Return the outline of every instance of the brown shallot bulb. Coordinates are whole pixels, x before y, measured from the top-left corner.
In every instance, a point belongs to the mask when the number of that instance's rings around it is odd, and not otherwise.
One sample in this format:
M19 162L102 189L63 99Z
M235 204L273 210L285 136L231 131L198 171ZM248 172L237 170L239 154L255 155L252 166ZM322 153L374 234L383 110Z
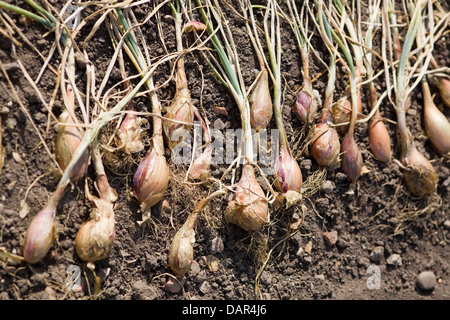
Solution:
M254 88L249 98L250 106L250 122L253 129L258 132L259 131L266 128L270 122L272 118L273 112L272 101L270 93L268 77L268 70L262 70L260 75Z
M136 153L141 151L144 149L144 145L141 139L144 135L143 131L140 126L144 120L132 113L127 113L120 126L117 133L120 142L118 147L123 150L128 154ZM127 106L128 111L134 111L134 107L132 103Z
M107 258L112 248L115 237L115 218L113 206L113 202L117 199L117 193L109 185L98 146L96 141L92 149L92 153L97 176L97 187L100 197L98 198L90 194L86 185L86 191L88 199L92 202L94 206L91 215L91 219L83 224L77 234L75 241L75 248L78 255L82 260L90 263Z
M189 271L192 263L194 254L193 250L193 246L195 242L195 235L194 226L199 213L195 211L190 214L188 218L181 228L176 233L172 241L169 249L168 260L168 265L178 278L183 278L185 274Z
M375 158L379 161L386 163L390 161L391 157L391 151L390 136L385 124L379 117L379 112L376 112L374 118L370 120L369 125L369 141L370 147Z
M58 129L55 146L55 153L56 159L61 169L64 171L82 140L82 135L72 118L66 110L59 117L60 126L59 124ZM85 151L77 162L71 173L70 178L73 182L76 182L86 174L88 165L89 157L88 151Z
M99 199L92 197L94 208L91 214L91 219L83 224L83 225L78 232L75 241L75 248L77 253L81 260L89 262L93 262L107 258L114 242L115 234L115 221L112 201L104 199Z
M194 113L190 91L188 88L185 72L184 61L180 58L177 62L176 87L176 93L170 105L167 109L165 116L168 120L164 121L164 130L168 147L172 150L176 145L183 142L185 136L186 130L190 130L192 124L194 119ZM169 121L174 120L176 121Z
M445 154L450 154L450 122L446 117L437 107L433 101L429 86L426 80L422 80L422 86L424 102L424 109L423 113L424 119L424 124L425 130L430 140L433 145L440 153Z
M332 119L331 113L327 111L328 117L326 115L322 116L322 121L316 125L312 133L312 137L310 145L310 149L311 155L317 163L321 166L328 167L332 169L339 167L340 163L340 145L339 136L336 130L328 125L328 121Z
M403 174L405 183L409 191L415 196L420 197L433 192L436 190L438 181L438 176L430 162L430 161L421 154L414 145L411 145L406 155L402 155L401 159L401 163L406 167Z
M243 166L241 178L237 185L237 188L234 199L228 205L228 207L225 213L226 219L233 224L235 224L247 231L255 231L261 229L264 225L268 223L268 204L263 190L256 180L254 169L252 165L247 164Z

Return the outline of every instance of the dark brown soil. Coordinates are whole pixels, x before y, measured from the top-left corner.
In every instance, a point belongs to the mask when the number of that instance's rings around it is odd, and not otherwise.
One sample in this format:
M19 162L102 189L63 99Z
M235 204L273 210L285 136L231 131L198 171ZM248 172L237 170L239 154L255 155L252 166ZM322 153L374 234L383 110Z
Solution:
M352 299L450 299L450 223L450 161L438 153L427 139L422 122L422 96L419 86L414 92L407 119L420 151L431 160L439 176L439 186L433 194L417 199L409 194L402 181L402 173L396 161L384 164L375 160L369 149L366 122L357 126L356 138L364 160L365 173L358 181L355 196L345 195L350 185L341 170L323 171L306 152L299 154L306 144L305 129L291 114L290 106L302 82L299 51L291 30L286 23L282 25L283 42L284 116L289 138L300 165L305 183L322 174L316 189L297 206L271 212L272 223L256 234L249 234L236 226L227 224L223 217L227 197L213 200L196 225L195 260L182 289L172 294L166 285L172 278L167 262L168 247L174 235L198 200L207 194L207 189L183 182L187 167L170 164L172 178L165 199L152 210L152 217L158 229L139 226L139 204L131 195L133 174L137 166L119 167L107 172L109 181L119 195L115 208L116 218L116 241L108 258L96 263L96 271L101 277L101 294L96 298L110 300L154 300L211 299L228 300L269 299L273 300ZM19 15L8 13L36 49L27 44L17 33L13 36L22 44L13 53L11 40L0 34L0 58L28 115L21 108L4 76L0 75L0 104L5 160L0 176L0 249L20 255L25 232L33 216L43 207L59 181L55 164L43 141L53 153L55 133L55 121L21 71L16 61L21 60L32 79L36 79L54 41L54 35L36 22L27 25L19 22ZM75 236L82 223L89 218L91 206L85 195L85 181L81 180L67 191L58 208L58 237L54 246L42 262L34 265L13 264L0 259L0 300L57 299L93 299L93 276L76 254L74 247ZM194 52L185 56L187 75L195 106L204 108L211 126L221 130L240 128L238 111L231 96L209 70L199 54ZM229 10L225 10L237 42L245 81L248 86L255 78L256 60L242 21ZM96 69L98 87L114 51L105 27L100 27L89 42L86 50ZM47 67L37 86L47 104L55 96L52 112L58 117L64 107L55 74ZM153 57L164 55L155 18L142 27ZM168 6L161 8L162 37L169 52L176 50L173 24ZM436 274L437 284L432 292L424 292L416 288L416 276L427 269ZM450 65L448 34L436 43L435 55L441 66ZM67 287L68 269L73 264L81 269L81 289L74 292ZM174 94L174 84L172 80L157 92L162 104L167 106ZM162 85L170 76L170 64L164 64L154 76L156 85ZM400 153L394 123L387 123L392 139L393 157L398 159ZM314 54L311 58L311 73L314 78L326 69ZM321 58L325 61L329 58L318 35L311 37ZM145 96L136 99L136 110L146 112L152 110ZM347 85L344 71L338 73L336 99ZM219 261L219 271L210 271L204 257L214 255ZM323 95L327 77L326 73L314 80L314 87ZM138 19L143 19L151 10L151 5L144 4L135 11ZM80 91L85 93L86 79L84 69L77 70ZM395 122L395 113L387 103L383 103L381 113ZM329 246L323 233L337 231L337 242ZM86 37L97 19L90 19L80 36L80 42ZM302 226L294 233L288 226L299 216L303 218ZM378 261L371 260L370 254L376 246L384 249ZM57 71L61 59L57 51L48 63ZM114 68L108 86L121 80L119 69ZM92 193L95 173L91 167L86 178ZM213 105L225 107L229 116L220 115L211 110ZM213 176L219 177L227 167L223 165L212 167ZM23 219L19 214L23 200L30 207L29 211ZM368 114L367 98L363 91L364 113ZM435 103L444 109L437 93ZM17 5L25 7L23 1L10 1ZM144 152L134 159L137 164ZM443 111L450 118L449 108ZM378 274L379 284L373 281ZM384 85L380 79L380 91Z

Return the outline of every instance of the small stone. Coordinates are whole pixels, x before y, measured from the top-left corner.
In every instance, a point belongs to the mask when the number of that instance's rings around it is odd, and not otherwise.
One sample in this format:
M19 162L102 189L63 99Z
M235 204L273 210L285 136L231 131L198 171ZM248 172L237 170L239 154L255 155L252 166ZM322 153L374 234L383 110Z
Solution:
M161 210L166 213L170 213L171 209L171 207L168 201L168 199L167 201L166 199L162 201L161 206Z
M320 198L315 201L317 207L321 210L325 210L329 209L329 199L327 198Z
M450 230L450 220L446 220L445 222L444 220L444 227L449 230Z
M272 276L267 271L263 271L261 274L260 279L262 284L267 285L271 285L272 283Z
M191 274L193 275L197 275L200 271L201 270L200 267L199 263L197 261L193 260L191 264L190 271Z
M210 249L212 254L214 254L222 252L224 249L224 244L222 238L218 237L215 237L211 242L211 247Z
M327 180L323 183L322 187L322 191L326 194L331 194L334 188L334 185L332 181L328 180Z
M215 272L219 270L220 264L220 262L218 258L212 255L207 255L209 256L203 256L202 258L203 260L206 264L211 272Z
M306 245L304 249L304 252L308 254L309 255L311 253L312 249L312 241L309 241Z
M424 271L419 274L416 281L416 285L419 289L427 291L432 291L435 287L437 283L436 277L434 273L430 271Z
M301 167L306 170L310 170L312 166L312 161L310 159L306 159L301 162Z
M382 246L378 246L374 248L370 254L370 260L374 262L380 262L384 254L384 247Z
M337 231L334 230L329 232L324 232L323 235L325 240L329 246L331 246L335 245L338 239L338 235Z
M399 254L392 254L387 258L386 262L388 265L397 266L401 266L402 264L402 260Z
M223 130L227 127L226 126L221 119L216 119L218 120L214 121L214 129L219 130Z
M203 281L201 285L199 287L199 291L204 294L206 294L210 292L211 292L212 288L210 284L206 281Z
M179 279L178 281L172 278L169 278L169 279L165 285L163 286L163 290L166 291L173 293L178 293L182 290L182 286L183 286L186 280L187 279Z

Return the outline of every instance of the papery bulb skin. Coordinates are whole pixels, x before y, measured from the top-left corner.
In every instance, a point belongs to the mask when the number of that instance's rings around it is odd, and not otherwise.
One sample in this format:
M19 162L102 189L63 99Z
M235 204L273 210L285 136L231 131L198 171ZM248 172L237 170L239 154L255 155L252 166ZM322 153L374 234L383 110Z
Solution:
M446 117L437 107L433 101L430 90L427 83L423 81L422 85L424 97L424 109L423 113L424 119L424 127L429 139L433 145L440 153L444 154L450 154L450 123Z
M68 111L63 111L59 118L59 122L68 125L59 125L55 145L55 157L62 171L64 171L68 165L81 142L82 138L82 134L76 126ZM86 150L82 155L71 172L70 178L72 182L75 182L82 178L87 172L89 157L89 152Z
M418 151L414 145L408 155L401 157L401 163L408 169L404 170L403 176L405 183L408 189L414 196L419 197L430 194L436 190L438 182L438 175L429 160Z
M314 131L310 148L311 155L317 163L321 166L328 167L333 169L339 167L340 163L340 151L341 147L340 145L339 136L337 132L334 128L329 126L325 121L316 125Z
M342 171L347 174L347 178L350 182L354 182L360 177L362 170L362 164L363 162L361 153L353 137L351 134L347 134L342 140L341 149L342 156L341 167Z
M244 165L241 178L237 185L234 200L229 203L225 215L227 220L233 224L237 225L247 231L255 231L261 229L264 225L268 223L268 204L263 190L256 180L253 166L249 165Z
M191 20L185 24L184 31L186 33L194 31L198 32L205 31L207 28L205 24L199 21L193 20Z
M205 150L200 156L195 159L190 168L189 173L189 178L195 180L199 180L203 181L207 179L210 175L211 153L212 150Z
M49 203L35 216L27 230L23 247L23 255L26 262L33 264L40 262L47 254L50 249L54 244L56 231L55 224L56 208L56 204L52 203Z
M333 123L340 126L336 126L335 128L338 133L343 136L347 133L349 126L349 124L343 125L338 125L343 123L347 123L350 121L351 115L351 104L349 100L347 99L341 99L333 105L332 109Z
M299 166L297 162L286 147L280 147L279 155L276 161L275 166L275 171L276 171L274 184L278 191L285 193L290 190L301 192L302 182L302 174Z
M78 232L75 241L75 248L77 253L81 260L88 262L94 262L107 258L113 246L115 235L115 221L112 202L99 199L95 199L95 207L91 215L91 220L85 222Z
M305 91L301 91L298 95L292 107L292 111L298 120L303 123L308 123L312 122L317 112L317 102L313 97L311 92L311 94Z
M270 93L268 77L268 71L263 69L257 83L254 88L252 93L249 98L250 106L250 122L253 129L257 132L261 130L266 128L270 122L272 118L273 112L272 101Z
M190 269L194 256L193 246L195 242L195 232L193 228L193 225L189 223L189 217L187 221L178 231L175 235L172 241L169 249L168 260L168 265L178 278L183 278L184 276Z
M176 77L177 87L175 95L165 115L165 118L187 123L192 124L194 120L194 108L192 104L191 94L187 85L187 81L184 69L184 63L182 59L179 59L177 63L177 73ZM166 120L164 123L164 130L167 143L170 150L180 143L182 143L186 134L191 129L191 125Z
M142 119L134 114L128 113L123 120L121 124L117 133L120 143L120 148L124 150L127 154L131 154L139 152L144 149L144 145L141 139L143 135L143 132L140 126ZM130 111L134 111L134 108L132 106L128 108Z
M134 177L134 181L133 186L135 195L141 204L141 208L144 209L150 208L159 202L163 197L167 189L169 180L169 168L161 147L155 146L154 145L139 165Z
M386 163L390 162L391 156L391 149L390 136L385 124L382 120L376 119L372 119L369 124L369 144L373 154L376 159L381 162Z

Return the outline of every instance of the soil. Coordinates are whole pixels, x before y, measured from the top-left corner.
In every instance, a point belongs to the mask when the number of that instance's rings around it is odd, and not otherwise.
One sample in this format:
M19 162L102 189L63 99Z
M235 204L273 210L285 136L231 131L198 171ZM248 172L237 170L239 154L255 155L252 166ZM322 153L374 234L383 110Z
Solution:
M282 23L284 95L284 119L289 140L302 170L305 189L302 201L288 208L284 206L271 212L271 223L258 232L250 233L226 222L223 215L228 196L214 199L200 217L195 227L194 261L180 289L167 263L169 243L198 200L207 195L209 188L184 181L187 166L173 164L168 156L172 179L164 199L152 209L152 225L137 224L141 217L138 201L132 196L133 175L145 151L133 156L133 162L107 167L108 180L119 196L115 204L116 240L108 258L95 263L96 274L101 278L100 292L94 293L94 274L77 255L74 249L75 236L84 221L88 220L92 207L85 193L86 185L94 195L95 170L91 165L85 178L68 188L57 209L57 240L43 261L32 265L0 260L0 300L87 299L122 300L178 300L191 299L234 300L265 299L276 300L351 299L429 299L444 300L450 298L450 188L450 161L433 148L424 131L422 117L422 94L419 86L414 90L407 116L408 125L420 150L432 163L439 176L439 184L435 193L418 199L411 196L403 183L401 170L395 161L400 155L393 109L385 100L380 108L382 114L392 121L386 122L392 138L393 160L386 164L377 161L370 151L367 135L367 123L357 124L356 139L362 153L365 172L358 180L354 195L347 195L350 184L341 170L326 170L319 167L307 152L306 128L291 113L290 106L302 84L300 57L297 44L288 25ZM45 69L34 91L16 61L21 61L32 79L37 79L54 42L54 34L35 22L23 21L17 14L7 13L28 39L28 44L16 31L14 37L21 45L14 48L10 38L0 34L0 57L23 107L17 101L3 73L0 77L0 107L5 159L0 176L0 247L6 252L21 255L25 232L31 221L55 189L60 177L53 158L56 121L63 107L57 76L49 67ZM220 83L196 51L185 55L186 72L194 104L204 112L211 127L221 130L240 128L240 118L232 97ZM176 49L171 9L165 4L160 10L161 34L155 16L142 26L151 56L157 58ZM256 59L243 22L234 12L224 6L241 59L242 74L248 87L255 78ZM101 25L87 43L86 52L96 68L96 86L101 83L114 50L105 26ZM324 64L319 60L327 61L328 55L319 35L315 34L310 38L318 54L310 57L314 88L323 96L327 77ZM175 84L170 79L171 64L167 63L157 69L154 78L160 102L166 107L174 94ZM435 57L441 66L450 66L449 35L439 38L435 46ZM432 271L438 280L434 290L425 292L416 287L417 275L426 270ZM337 76L335 99L343 92L347 83L345 72L340 69ZM89 19L76 40L80 44L87 36L97 20L98 16ZM82 66L77 67L77 84L81 93L86 91L86 73ZM143 95L136 99L136 111L151 112L149 100ZM139 21L151 12L152 4L145 3L134 10ZM114 66L107 88L121 80L119 68ZM48 62L54 71L58 70L61 58L57 50ZM214 165L210 170L217 179L225 172L227 165ZM437 92L434 100L450 120L450 109L444 108ZM73 269L80 271L80 286L72 286ZM369 114L366 91L363 90L363 114ZM213 106L225 107L229 115L219 114L211 110ZM380 93L385 85L383 76L376 80ZM37 92L51 107L52 117ZM374 47L379 50L380 36L378 32ZM10 2L28 8L21 0ZM217 260L216 270L210 262L214 256ZM145 129L151 135L151 119ZM290 226L301 219L297 230ZM134 72L132 64L126 60L130 72ZM377 259L370 253L379 249ZM59 9L58 1L48 1ZM264 179L258 179L265 189ZM274 119L269 126L276 128ZM163 37L166 49L160 44ZM377 70L383 66L375 62Z

